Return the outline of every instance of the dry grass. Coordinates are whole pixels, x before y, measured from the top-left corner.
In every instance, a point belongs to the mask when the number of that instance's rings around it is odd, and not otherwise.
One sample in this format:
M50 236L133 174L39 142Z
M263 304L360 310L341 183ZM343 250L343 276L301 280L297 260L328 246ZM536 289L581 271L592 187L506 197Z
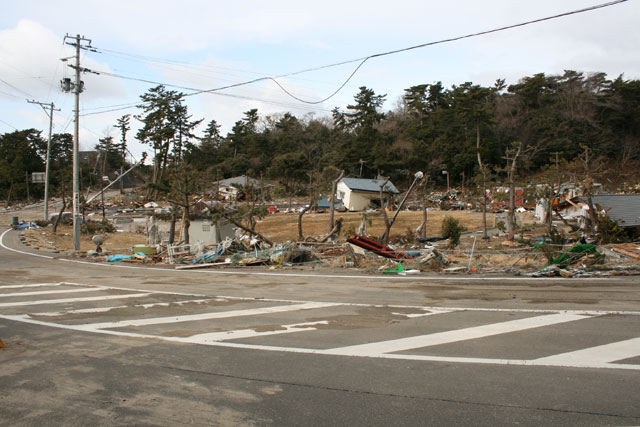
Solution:
M297 240L298 235L297 226L298 215L277 213L266 217L256 225L256 230L277 243ZM72 226L59 225L57 234L53 235L51 227L29 230L25 232L28 242L33 245L45 249L56 249L63 252L73 251ZM451 216L459 220L469 231L480 230L482 226L482 213L467 211L429 211L427 236L431 237L440 235L442 221L445 216ZM133 245L146 243L146 238L143 234L129 233L113 233L107 235L100 233L106 239L102 247L112 253L130 253ZM303 216L302 224L304 236L322 237L328 232L329 214L325 213L320 214L310 213ZM406 235L409 228L413 233L422 221L422 212L401 211L391 231L391 238ZM336 213L335 218L343 218L342 239L359 228L362 218L362 213L354 212ZM381 236L384 230L384 220L381 212L370 214L371 222L367 229L367 234L371 236ZM95 245L91 241L91 235L81 235L81 247L82 251L94 249ZM494 219L493 214L488 214L487 220L489 227L493 227ZM394 212L390 212L388 217L392 217Z
M298 238L297 222L298 214L279 214L268 215L256 226L256 230L275 242L294 241ZM457 219L470 231L480 230L482 226L482 214L477 212L463 211L429 211L427 222L427 236L439 236L443 219L447 216L451 216ZM312 213L303 215L302 224L304 236L324 236L329 230L329 213ZM407 234L409 228L413 233L422 222L423 216L422 212L412 211L401 211L398 216L396 221L391 230L391 237ZM362 220L362 213L356 212L336 213L334 218L343 218L343 236L358 229ZM374 236L380 236L384 231L384 220L381 212L370 214L371 225L367 225L367 234ZM488 227L492 227L494 223L494 214L487 214ZM390 211L389 215L390 219L394 213Z

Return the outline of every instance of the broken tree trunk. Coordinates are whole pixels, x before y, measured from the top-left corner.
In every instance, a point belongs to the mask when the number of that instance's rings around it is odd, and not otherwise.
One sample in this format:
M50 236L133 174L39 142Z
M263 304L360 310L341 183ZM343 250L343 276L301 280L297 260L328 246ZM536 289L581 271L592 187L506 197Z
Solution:
M515 204L516 200L515 187L515 176L517 161L522 149L522 142L517 143L517 148L512 158L507 157L507 161L511 161L511 164L508 177L509 177L509 208L507 225L508 235L507 240L511 241L514 239L515 235L516 222L515 217Z
M330 232L334 227L334 220L335 204L336 190L338 182L341 180L344 175L344 170L341 170L339 176L332 183L332 191L330 199L330 209L329 228L328 226Z
M390 224L386 209L386 204L383 190L389 181L391 177L387 177L385 181L380 185L380 198L381 208L383 215L385 226L385 231L381 237L381 241L385 246L387 243L387 239L389 234L390 228Z
M311 210L315 201L314 199L311 199L309 203L298 215L298 219L297 223L298 227L298 240L303 242L304 238L302 228L302 218L305 213L310 210Z
M274 246L273 242L258 232L247 227L243 225L239 222L237 221L229 215L224 215L223 213L223 216L233 224L238 227L247 232L258 237L266 243L270 245L270 246Z
M477 139L476 143L477 147L477 157L480 170L482 174L482 214L483 234L483 238L488 238L487 227L486 214L487 210L486 189L486 167L483 163L481 158L480 149L480 134L479 125L476 125L476 133Z
M67 206L65 194L63 188L62 197L62 206L60 211L59 212L55 222L53 226L53 234L55 234L63 213Z

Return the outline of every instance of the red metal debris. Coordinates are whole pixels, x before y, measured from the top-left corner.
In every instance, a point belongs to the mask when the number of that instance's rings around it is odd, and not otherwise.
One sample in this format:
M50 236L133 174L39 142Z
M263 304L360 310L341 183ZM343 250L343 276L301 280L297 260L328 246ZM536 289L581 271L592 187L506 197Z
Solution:
M362 248L373 252L381 256L397 260L408 259L415 259L415 258L404 253L396 251L389 247L367 238L362 236L357 235L353 235L347 239L347 242Z

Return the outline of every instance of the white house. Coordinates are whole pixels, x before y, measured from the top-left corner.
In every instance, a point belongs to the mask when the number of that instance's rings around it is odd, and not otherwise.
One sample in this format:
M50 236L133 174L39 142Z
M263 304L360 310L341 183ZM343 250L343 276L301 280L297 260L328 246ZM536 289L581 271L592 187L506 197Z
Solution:
M226 200L236 200L239 194L243 189L252 188L261 192L264 191L269 191L274 185L264 183L259 180L243 175L226 179L214 183L216 190L211 191L213 192L218 191L220 195L224 196Z
M380 186L387 180L382 178L373 179L351 178L343 178L337 185L337 198L341 200L346 208L350 211L360 211L368 208L373 200L379 203L380 195ZM383 189L383 193L389 195L398 194L399 192L395 186L389 180Z

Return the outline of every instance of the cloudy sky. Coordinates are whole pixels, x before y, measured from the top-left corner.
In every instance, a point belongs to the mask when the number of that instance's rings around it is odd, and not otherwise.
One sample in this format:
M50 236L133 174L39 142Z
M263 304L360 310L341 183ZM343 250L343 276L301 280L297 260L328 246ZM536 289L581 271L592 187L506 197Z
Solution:
M62 42L66 34L79 34L91 40L96 52L82 51L81 65L103 74L84 74L85 90L81 96L80 149L91 149L103 135L118 137L113 125L124 114L138 114L138 108L123 109L137 103L140 96L157 82L184 88L212 89L269 76L279 76L425 43L488 30L602 4L606 0L540 0L533 2L509 0L451 0L444 2L409 0L397 0L391 3L368 0L306 2L283 0L238 2L193 0L174 2L163 0L113 0L107 1L29 0L3 3L0 18L0 134L33 127L48 132L48 118L39 106L27 103L26 99L55 103L54 132L73 132L73 95L60 92L59 82L62 77L73 77L73 71L59 59L74 55L73 49ZM626 79L640 79L640 0L629 0L609 7L492 34L371 59L363 65L341 91L325 102L310 105L291 98L272 82L261 82L189 97L186 102L194 118L218 121L224 136L249 108L258 108L261 117L289 112L301 117L305 115L328 116L332 108L348 106L361 85L371 88L378 94L387 94L385 109L392 109L406 87L440 81L446 86L470 81L488 86L501 77L512 83L535 73L560 74L566 69L590 72L606 72L612 79L623 73ZM280 78L278 82L297 97L314 103L327 97L342 85L359 63L351 63ZM138 157L145 148L132 143L131 150Z

